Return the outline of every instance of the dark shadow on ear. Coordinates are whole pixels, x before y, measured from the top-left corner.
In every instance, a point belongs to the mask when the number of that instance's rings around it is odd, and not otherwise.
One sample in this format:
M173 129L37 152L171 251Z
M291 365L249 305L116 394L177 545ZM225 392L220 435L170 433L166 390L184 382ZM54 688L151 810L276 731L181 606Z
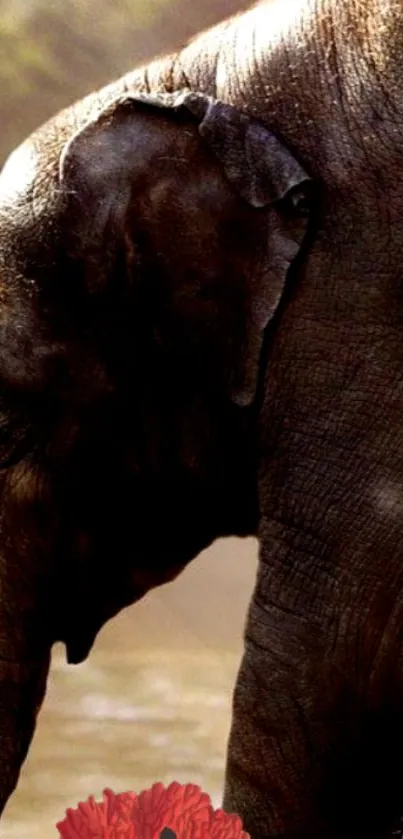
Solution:
M233 107L196 93L182 91L175 94L158 93L128 96L115 102L74 136L64 149L60 164L60 181L65 191L77 197L76 205L81 204L83 225L92 225L88 240L94 242L94 229L104 229L106 219L113 223L113 213L125 213L130 198L130 183L133 176L132 168L141 171L141 144L133 157L133 133L123 131L126 116L155 111L179 119L185 126L184 117L196 124L202 141L222 166L223 173L235 193L255 211L267 208L267 255L250 281L246 331L241 362L232 375L231 397L238 406L251 405L256 397L260 358L265 330L274 317L283 294L289 269L300 251L311 215L312 197L312 181L299 163L282 142L264 125ZM120 201L112 200L118 190ZM109 249L105 244L105 260ZM86 239L82 228L81 237Z

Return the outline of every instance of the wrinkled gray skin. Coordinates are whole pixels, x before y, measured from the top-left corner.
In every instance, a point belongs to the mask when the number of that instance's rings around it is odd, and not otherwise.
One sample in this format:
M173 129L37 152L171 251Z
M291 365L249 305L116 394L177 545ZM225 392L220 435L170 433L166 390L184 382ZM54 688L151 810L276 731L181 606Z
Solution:
M218 535L257 533L260 545L260 568L245 630L245 651L236 688L226 776L225 808L240 813L251 836L302 839L375 839L389 836L403 805L403 685L402 681L403 573L403 71L403 13L400 0L280 0L258 7L204 34L182 51L142 69L59 115L14 154L0 177L0 374L2 378L0 689L0 799L2 807L16 783L44 691L51 643L64 639L70 661L83 660L103 622L152 587L173 577ZM190 91L204 96L162 101L157 92ZM139 90L157 96L157 103L135 101Z

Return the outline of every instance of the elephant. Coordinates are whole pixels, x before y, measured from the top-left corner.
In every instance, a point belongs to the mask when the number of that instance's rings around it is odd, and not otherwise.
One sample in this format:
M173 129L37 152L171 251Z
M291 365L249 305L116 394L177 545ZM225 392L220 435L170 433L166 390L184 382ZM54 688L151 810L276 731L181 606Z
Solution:
M171 580L217 537L256 535L259 545L259 568L244 631L244 651L234 692L223 807L240 815L251 839L387 839L402 812L403 778L398 768L403 746L403 307L401 282L403 247L403 8L398 0L266 0L191 40L177 52L155 59L56 115L11 154L0 175L0 339L1 409L0 808L17 784L44 695L52 644L62 640L72 664L85 660L104 622L156 586Z

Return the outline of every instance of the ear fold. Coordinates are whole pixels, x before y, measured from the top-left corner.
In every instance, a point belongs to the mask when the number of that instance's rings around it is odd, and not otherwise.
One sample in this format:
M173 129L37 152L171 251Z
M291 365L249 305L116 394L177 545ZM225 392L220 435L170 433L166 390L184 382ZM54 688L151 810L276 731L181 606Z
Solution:
M101 152L101 136L94 137L94 130L116 123L124 113L144 108L165 110L173 114L186 110L192 114L199 126L199 133L214 154L222 164L226 176L240 196L254 207L258 208L281 201L290 191L307 183L310 179L306 172L280 140L261 123L231 106L212 99L204 94L184 91L172 94L162 92L152 94L140 93L123 98L109 106L92 122L79 131L67 144L62 154L60 164L60 178L63 183L72 173L72 164L78 164L77 153L83 150L83 140L97 139ZM95 166L94 171L100 171L96 160L91 161L87 158L86 163Z
M199 132L223 166L226 176L240 196L254 207L258 208L275 203L285 197L288 192L309 180L305 171L280 141L261 123L249 117L233 107L217 101L213 101L196 94L190 94L185 98L186 106L200 119Z
M187 91L172 94L161 92L153 94L139 93L122 98L108 107L94 120L74 135L65 148L60 160L60 181L65 190L76 198L76 207L82 206L80 229L81 244L85 238L84 228L89 229L88 242L95 248L96 230L105 231L105 220L109 219L109 230L119 228L119 221L113 215L125 213L130 199L130 186L137 171L141 173L142 155L141 141L133 150L133 133L127 130L124 116L159 110L174 119L189 120L196 124L201 138L222 166L224 175L235 192L255 210L267 207L267 248L265 257L250 280L249 312L241 365L234 371L231 386L231 398L239 405L250 405L256 394L260 354L265 329L277 310L284 288L289 268L300 249L308 225L311 193L309 176L283 143L261 123L230 106L204 95Z

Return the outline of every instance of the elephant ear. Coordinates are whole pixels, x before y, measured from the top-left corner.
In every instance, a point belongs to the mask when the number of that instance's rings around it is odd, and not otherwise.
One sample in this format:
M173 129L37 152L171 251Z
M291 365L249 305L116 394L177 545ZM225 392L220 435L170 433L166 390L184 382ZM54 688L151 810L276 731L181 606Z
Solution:
M111 142L111 127L125 124L123 117L134 112L155 111L178 118L184 117L196 124L202 141L222 166L223 174L235 193L251 207L251 212L267 208L267 239L265 256L248 282L249 296L246 315L247 320L241 361L232 372L231 397L237 405L251 405L257 390L260 356L265 329L275 315L282 296L290 266L300 250L308 225L312 200L312 180L287 147L264 124L233 107L202 94L186 90L175 93L133 93L115 101L91 122L75 134L65 147L60 163L60 181L66 192L81 197L83 226L80 231L81 239L85 238L84 228L87 224L88 241L94 243L94 230L104 228L104 221L111 216L111 173L115 191L117 183L120 191L119 205L122 211L129 201L131 168L142 166L138 156L134 162L131 134L120 131L118 142ZM88 213L88 206L97 207L97 213Z

